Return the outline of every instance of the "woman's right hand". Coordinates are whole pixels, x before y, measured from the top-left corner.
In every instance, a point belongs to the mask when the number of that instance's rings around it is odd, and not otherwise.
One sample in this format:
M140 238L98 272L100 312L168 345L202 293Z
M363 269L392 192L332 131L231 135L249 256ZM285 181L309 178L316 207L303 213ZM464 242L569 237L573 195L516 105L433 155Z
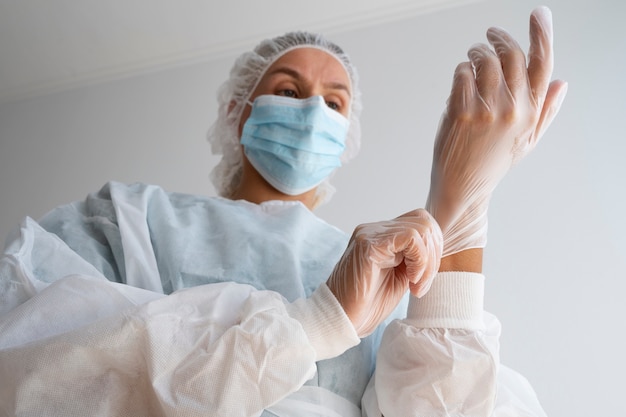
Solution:
M395 308L408 290L419 298L427 292L438 269L442 252L443 239L440 228L431 215L425 209L419 209L400 216L393 220L361 225L356 228L344 253L327 282L328 286L343 308L360 337L370 334Z

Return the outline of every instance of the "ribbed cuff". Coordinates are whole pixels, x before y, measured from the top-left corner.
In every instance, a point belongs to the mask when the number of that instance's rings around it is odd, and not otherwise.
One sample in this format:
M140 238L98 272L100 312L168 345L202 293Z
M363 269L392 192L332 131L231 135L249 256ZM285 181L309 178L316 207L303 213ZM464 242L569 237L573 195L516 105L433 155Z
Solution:
M350 320L336 298L324 282L309 298L297 300L286 306L289 315L300 322L311 343L317 354L316 361L335 357L361 342Z
M484 328L483 316L484 278L483 274L464 272L443 272L437 274L429 291L422 298L410 297L406 320L412 325L419 328L449 328L475 330L479 330Z

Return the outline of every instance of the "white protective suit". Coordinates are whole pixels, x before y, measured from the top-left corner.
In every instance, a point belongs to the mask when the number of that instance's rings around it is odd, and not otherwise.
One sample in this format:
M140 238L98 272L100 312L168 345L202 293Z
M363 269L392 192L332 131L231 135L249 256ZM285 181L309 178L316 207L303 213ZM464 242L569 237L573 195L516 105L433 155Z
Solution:
M495 318L482 311L483 277L475 273L439 273L429 293L421 299L410 298L407 319L384 322L375 333L361 341L325 282L344 249L349 237L316 217L300 203L273 202L256 205L245 202L168 193L155 186L110 183L84 201L57 208L38 222L26 218L18 234L8 240L0 265L0 416L361 416L432 416L544 416L532 389L522 377L498 364L499 324ZM408 306L402 302L393 316L404 317Z

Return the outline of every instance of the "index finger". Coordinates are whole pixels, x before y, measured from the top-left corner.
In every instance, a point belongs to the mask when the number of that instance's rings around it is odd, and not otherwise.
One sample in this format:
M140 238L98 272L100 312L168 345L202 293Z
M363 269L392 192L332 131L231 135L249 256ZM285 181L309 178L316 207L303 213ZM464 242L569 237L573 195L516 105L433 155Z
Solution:
M447 104L448 114L453 115L462 120L470 120L472 115L472 111L477 94L476 82L473 68L471 62L463 62L459 64L455 70L453 80L451 91Z
M542 105L546 95L553 69L553 50L552 46L553 38L552 14L549 8L542 6L533 10L530 17L530 39L528 73L528 78L533 96L539 105Z

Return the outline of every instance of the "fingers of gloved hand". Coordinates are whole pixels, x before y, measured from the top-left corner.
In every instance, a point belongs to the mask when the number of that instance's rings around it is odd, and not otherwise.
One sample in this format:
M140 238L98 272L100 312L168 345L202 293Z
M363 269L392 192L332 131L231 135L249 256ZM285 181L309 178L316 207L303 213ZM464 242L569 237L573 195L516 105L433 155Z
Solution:
M457 67L454 74L451 92L447 104L447 112L449 116L457 118L461 120L470 120L474 101L477 94L473 68L471 62L461 62Z
M398 245L398 247L405 247L402 251L403 257L404 274L409 282L410 289L413 294L419 297L423 296L427 292L438 269L443 249L443 234L437 223L431 215L425 209L419 209L399 217L398 219L411 220L414 233L410 234L406 234L402 236L406 240ZM401 271L397 268L398 273Z
M397 221L405 221L409 223L408 226L413 227L419 236L421 241L435 257L433 259L436 263L435 268L438 268L439 256L440 255L443 242L442 232L440 227L435 218L425 209L421 208L416 210L411 211L400 216L395 219ZM410 257L410 248L408 248L402 252Z
M425 230L420 226L409 226L396 236L393 243L394 249L399 257L400 263L394 266L395 272L395 279L402 281L417 283L422 277L428 265L428 250L425 240L428 240L429 231Z
M528 84L526 62L526 58L524 52L516 41L509 33L502 29L493 27L487 31L487 37L500 61L505 82L513 97L518 97L522 94L526 94L528 89Z
M443 252L443 236L439 230L432 234L423 234L423 243L417 256L421 257L422 267L419 272L418 279L409 281L409 290L416 297L420 298L427 293L438 270ZM413 255L407 255L404 259L412 259Z
M439 226L429 212L424 209L418 209L403 214L391 220L373 223L359 225L355 230L351 239L376 249L375 253L377 253L386 258L394 254L402 254L412 238L423 233L440 233ZM375 256L372 259L383 261Z
M529 84L535 100L538 106L542 107L548 89L553 69L553 38L552 15L550 9L546 7L540 7L533 10L530 17L530 44L528 56L528 72Z
M534 139L536 142L541 138L552 122L560 110L562 103L567 93L568 88L568 84L561 80L555 80L550 83L544 104L535 130Z
M355 250L365 262L370 262L381 270L400 267L407 255L417 257L414 253L419 252L422 248L418 246L423 244L422 233L427 234L431 233L423 218L404 218L386 222L359 226L353 238ZM401 274L400 278L412 279L418 269L421 273L421 265L412 261L396 271Z
M476 88L481 98L487 105L490 111L494 111L493 107L497 102L500 92L501 87L504 83L501 63L498 57L490 47L484 44L477 44L468 49L468 56L474 69L475 75Z

